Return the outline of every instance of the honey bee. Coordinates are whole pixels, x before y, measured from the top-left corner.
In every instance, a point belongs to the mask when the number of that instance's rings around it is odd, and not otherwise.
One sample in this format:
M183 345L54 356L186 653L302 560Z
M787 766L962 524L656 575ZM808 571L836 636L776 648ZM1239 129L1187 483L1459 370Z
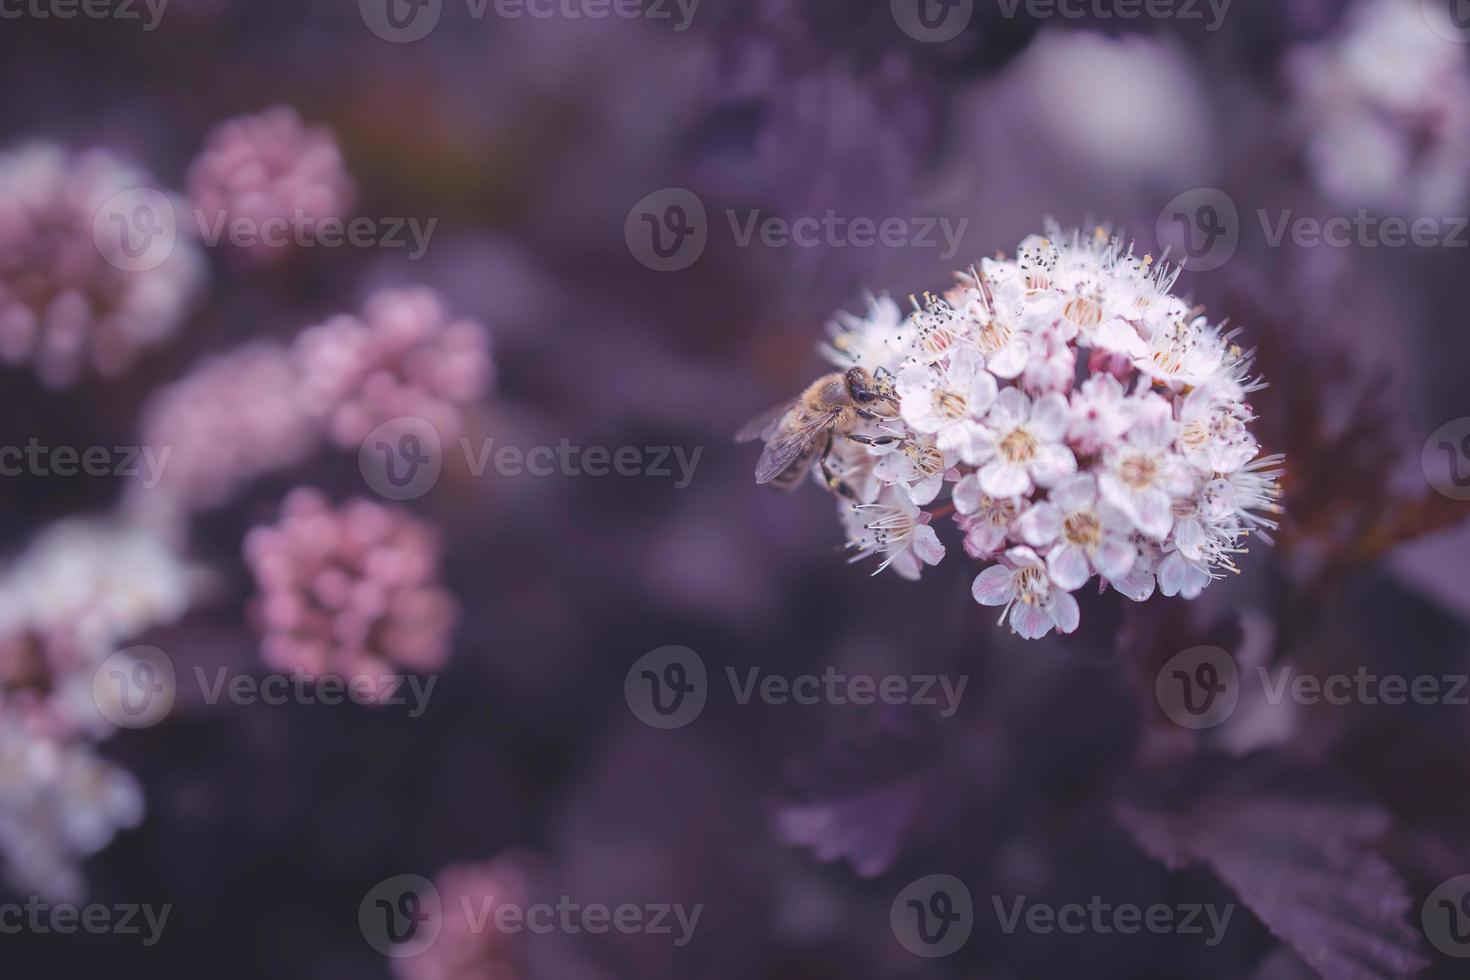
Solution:
M795 488L818 460L829 487L842 493L844 487L828 472L827 461L836 436L844 436L873 446L894 442L896 437L875 437L852 432L861 421L886 421L895 417L874 411L877 405L898 407L891 374L881 368L875 377L859 366L819 378L793 400L785 402L753 418L736 434L736 442L766 441L754 473L758 485L770 483L787 492Z

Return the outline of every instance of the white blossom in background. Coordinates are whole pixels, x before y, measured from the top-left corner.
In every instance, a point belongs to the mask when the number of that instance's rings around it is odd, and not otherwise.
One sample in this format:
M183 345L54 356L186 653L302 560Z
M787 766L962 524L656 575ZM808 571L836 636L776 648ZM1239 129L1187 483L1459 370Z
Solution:
M1027 639L1077 629L1080 612L1073 593L1094 579L1138 602L1158 593L1192 598L1234 566L1250 535L1274 530L1281 456L1263 455L1248 425L1255 418L1247 398L1264 383L1251 375L1251 353L1171 291L1177 274L1099 230L1088 236L1052 228L1023 242L1015 259L984 260L942 296L927 295L903 321L887 298L871 300L867 317L839 317L823 353L840 366L860 366L891 383L892 398L882 420L863 423L864 441L836 439L829 468L844 492L840 512L856 560L872 557L910 580L945 557L930 505L947 494L968 555L986 565L972 586L977 603L1001 608L1001 620Z
M1350 11L1339 33L1321 41L1300 45L1287 60L1287 77L1294 91L1296 119L1304 136L1307 164L1321 191L1345 208L1366 207L1406 218L1444 216L1464 206L1470 181L1470 53L1432 27L1421 0L1365 0Z
M171 622L185 613L196 592L197 577L183 559L147 530L109 517L62 521L44 532L0 574L0 861L12 883L55 900L75 900L86 892L78 864L107 845L118 830L134 826L143 818L142 792L132 775L99 757L95 747L115 730L95 700L93 677L102 662L150 627Z

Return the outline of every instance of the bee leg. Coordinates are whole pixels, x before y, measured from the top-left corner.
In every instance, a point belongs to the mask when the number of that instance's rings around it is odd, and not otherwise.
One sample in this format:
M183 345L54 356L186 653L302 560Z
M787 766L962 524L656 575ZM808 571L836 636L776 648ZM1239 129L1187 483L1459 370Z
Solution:
M865 445L874 446L886 446L901 441L901 438L896 436L885 436L877 437L861 434L849 434L848 437L854 441Z
M824 449L819 459L819 466L829 490L836 494L854 502L860 502L857 497L847 485L839 478L832 474L828 466L828 460L834 444L833 436L829 431Z
M870 409L858 407L855 412L862 418L869 421L887 422L896 420L898 416L886 416L875 412Z

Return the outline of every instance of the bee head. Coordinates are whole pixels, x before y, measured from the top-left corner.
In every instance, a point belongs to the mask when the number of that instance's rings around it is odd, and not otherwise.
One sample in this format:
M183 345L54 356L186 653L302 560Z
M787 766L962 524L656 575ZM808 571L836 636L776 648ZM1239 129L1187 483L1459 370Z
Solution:
M869 403L879 400L881 395L868 372L863 367L852 367L845 373L845 379L851 398L860 403Z

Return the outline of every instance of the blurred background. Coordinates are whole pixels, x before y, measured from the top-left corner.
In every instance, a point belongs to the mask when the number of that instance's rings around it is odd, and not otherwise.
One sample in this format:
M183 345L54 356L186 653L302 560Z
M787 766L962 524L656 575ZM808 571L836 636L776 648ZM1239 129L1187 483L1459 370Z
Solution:
M1470 665L1470 398L1462 375L1470 353L1470 10L1438 0L871 0L0 0L0 759L0 951L6 975L405 979L1462 977L1470 932L1470 706L1459 688ZM1241 331L1270 387L1253 397L1264 450L1287 454L1282 531L1198 600L1082 595L1083 629L1029 644L1010 635L968 593L974 571L945 520L950 557L915 584L847 563L832 499L810 486L788 496L752 484L756 448L732 443L739 425L826 371L817 349L834 314L949 286L953 271L1015 246L1050 217L1067 227L1105 225L1153 255L1188 260L1177 288ZM1388 676L1435 682L1423 699L1269 697L1247 682L1229 719L1202 731L1175 724L1155 693L1170 658L1203 644L1227 651L1244 677ZM828 673L966 681L953 709L749 698L729 679ZM504 930L460 915L461 901L701 910L692 928ZM672 645L692 651L708 676L699 717L664 729L637 696L640 657ZM1010 916L1021 905L1233 909L1227 927L1109 928L1045 929ZM971 906L955 948L927 949L897 925L908 891L934 874ZM327 704L303 677L398 675L416 680ZM60 905L99 909L96 929L56 929ZM404 949L382 908L424 927ZM126 907L170 910L151 943L146 918Z

